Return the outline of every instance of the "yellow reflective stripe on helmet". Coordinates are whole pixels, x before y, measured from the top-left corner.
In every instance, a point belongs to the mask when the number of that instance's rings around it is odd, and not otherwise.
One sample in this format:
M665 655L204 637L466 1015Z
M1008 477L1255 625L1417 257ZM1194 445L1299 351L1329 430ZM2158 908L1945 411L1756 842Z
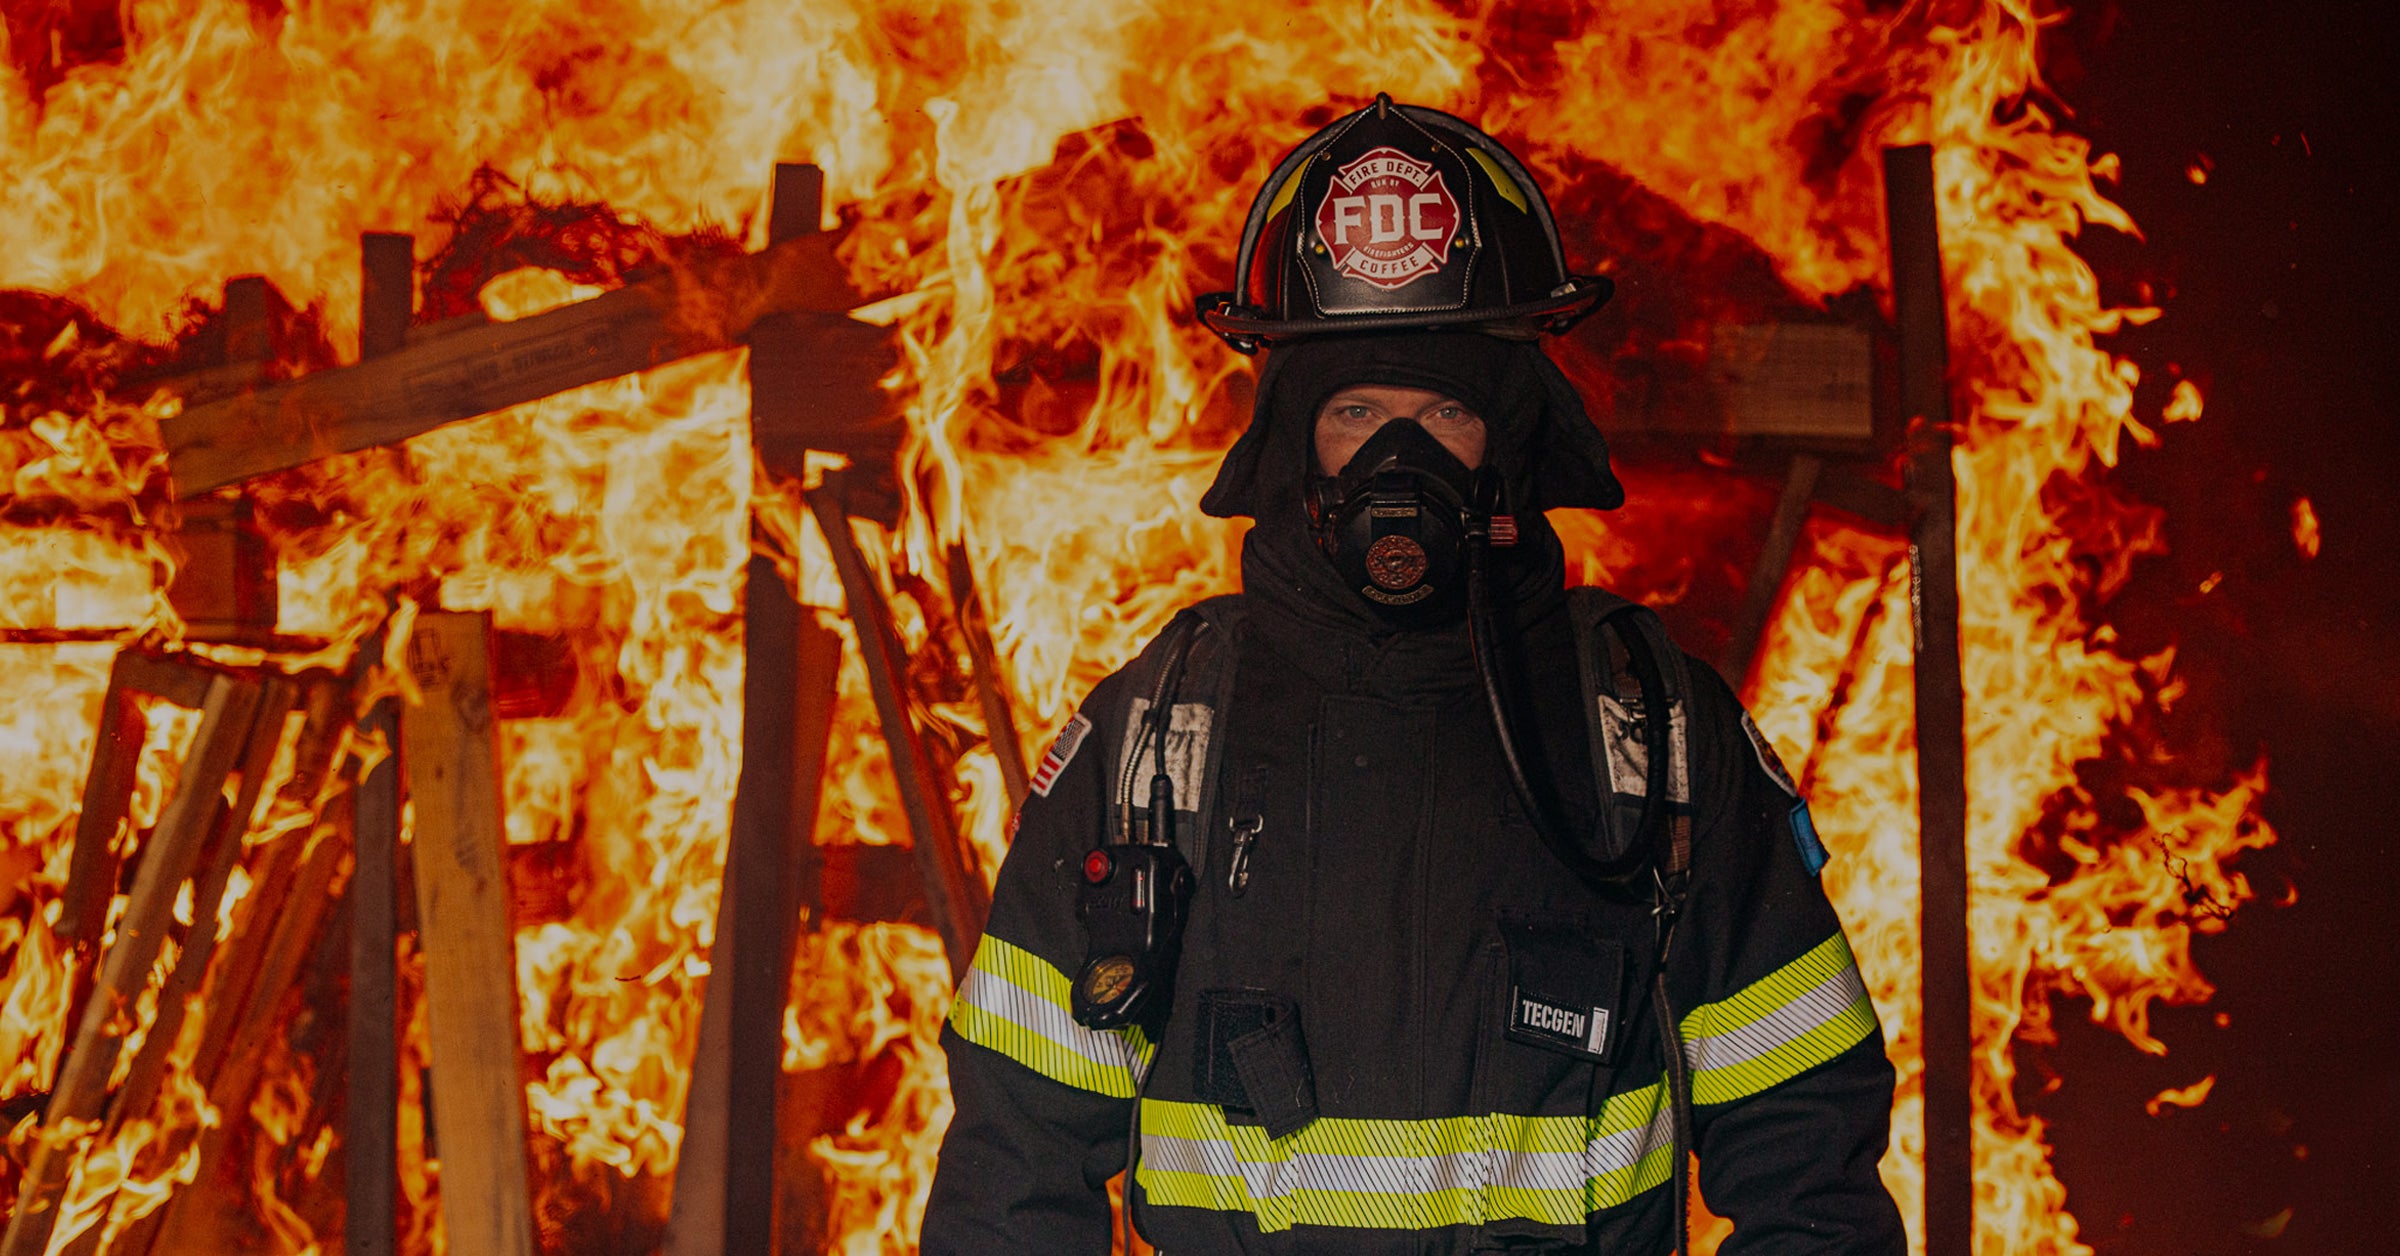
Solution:
M1099 1032L1076 1023L1071 1017L1070 980L1056 968L1030 952L986 932L951 1010L950 1022L964 1039L998 1052L1055 1081L1115 1098L1132 1098L1136 1070L1146 1069L1153 1049L1139 1029Z
M1479 148L1469 145L1467 149L1468 154L1483 170L1490 179L1497 193L1521 212L1531 212L1524 193L1498 163Z
M1693 1100L1700 1104L1725 1103L1759 1093L1836 1056L1868 1038L1878 1026L1874 1010L1845 938L1838 932L1807 953L1727 999L1698 1008L1683 1019L1681 1029L1687 1060L1693 1070Z
M1269 206L1266 216L1262 221L1272 221L1293 199L1301 182L1301 178L1314 158L1309 161L1303 161L1278 189Z
M1610 1098L1599 1118L1493 1115L1425 1120L1319 1119L1283 1139L1271 1139L1257 1126L1235 1126L1213 1105L1146 1099L1142 1100L1140 1183L1150 1203L1250 1214L1263 1233L1305 1224L1386 1229L1422 1229L1516 1218L1569 1227L1667 1181L1672 1167L1671 1118L1660 1084Z

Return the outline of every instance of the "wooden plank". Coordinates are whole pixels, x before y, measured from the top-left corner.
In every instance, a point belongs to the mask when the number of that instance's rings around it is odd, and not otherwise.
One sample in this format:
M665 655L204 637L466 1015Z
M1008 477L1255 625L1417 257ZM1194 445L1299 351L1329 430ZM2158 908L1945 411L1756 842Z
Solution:
M1932 151L1920 145L1884 150L1884 167L1901 403L1910 443L1906 490L1915 513L1910 545L1915 652L1914 685L1920 828L1926 1253L1930 1256L1969 1256L1974 1242L1973 1047L1972 973L1968 924L1967 808L1956 544L1956 499L1947 358L1947 334Z
M133 692L148 694L188 710L199 710L218 671L190 655L161 656L138 650L128 650L120 656L125 688Z
M409 667L425 699L402 716L402 770L414 813L414 867L434 1084L440 1103L443 1219L451 1250L483 1256L531 1256L534 1250L513 944L501 852L505 840L488 664L489 614L431 613L417 619L408 645Z
M224 301L218 333L222 338L221 360L228 363L266 361L272 358L269 281L261 275L245 275L228 280L224 288Z
M1872 440L1872 341L1866 330L1839 323L1780 322L1719 325L1712 330L1706 376L1721 399L1732 430L1739 435L1799 440L1825 440L1862 443Z
M240 780L233 806L220 812L194 879L193 925L174 969L161 987L156 1017L111 1106L109 1128L113 1130L130 1118L146 1116L165 1074L167 1055L182 1027L188 997L198 992L218 941L217 917L232 871L242 860L243 842L280 743L286 720L299 695L299 684L285 675L267 678L238 765Z
M367 771L356 787L353 828L354 862L351 880L346 1119L343 1142L345 1181L344 1245L349 1256L391 1256L397 1243L399 1064L396 874L401 809L397 757L389 754ZM362 235L362 358L378 358L403 348L413 316L413 237L389 232ZM359 722L360 737L397 750L399 730L395 703L380 701ZM361 663L380 655L383 638L379 633L362 650Z
M731 909L719 915L731 929L712 949L711 988L727 997L723 1252L763 1252L772 1245L774 1157L762 1152L777 1145L775 1091L782 1053L782 1013L790 990L789 941L794 906L787 896L798 800L792 765L797 757L797 690L792 677L802 610L769 557L758 556L749 565L745 618L744 760L734 808L725 890ZM721 988L713 960L728 960Z
M187 640L237 643L273 648L279 614L278 557L256 519L254 501L246 493L182 502L181 519L171 541L185 554L169 588L170 601L184 620Z
M146 734L146 720L133 698L146 693L187 709L201 708L216 672L179 658L161 658L137 649L121 650L112 665L110 686L103 703L101 726L79 816L59 925L59 936L86 948L96 946L120 877L114 843L126 812Z
M787 941L787 952L797 949L800 931L820 928L827 914L826 877L826 850L814 841L822 805L824 767L827 759L843 651L842 637L814 610L805 610L799 625L797 658L793 677L796 687L793 827L790 834L789 899L798 909L797 926Z
M1911 525L1912 511L1906 496L1866 474L1855 465L1832 463L1825 468L1816 485L1816 501L1892 531L1904 531Z
M857 544L841 499L840 477L828 476L823 488L807 493L807 503L828 543L840 576L850 617L857 630L878 715L909 824L926 898L943 941L954 980L963 980L989 910L988 890L981 876L968 866L949 807L948 795L916 730L905 694L906 658L893 627L891 612Z
M400 805L397 760L389 755L369 770L358 786L354 822L355 859L351 885L351 941L347 1031L349 1064L345 1138L345 1250L353 1256L390 1256L397 1242L399 1061L396 954L397 926L395 859L399 834ZM362 734L396 745L398 730L393 704L380 702L361 723Z
M823 631L786 587L771 557L752 558L746 571L743 754L727 853L665 1245L667 1256L719 1256L726 1252L766 1251L773 1241L776 1157L756 1150L778 1146L776 1090L781 1071L782 1015L790 988L793 924L802 893L815 890L801 866L813 852L813 825L831 695L819 702L794 680L795 663L803 663L803 626ZM769 240L778 243L817 232L822 206L822 175L814 166L778 165L770 208ZM807 409L801 394L775 391L766 382L786 370L789 347L770 338L754 343L749 361L755 433L775 407L797 414Z
M414 317L414 237L403 233L367 232L361 235L362 290L360 331L362 360L385 356L405 346Z
M812 366L807 382L830 399L860 398L852 410L881 414L881 395L873 386L892 360L886 331L846 316L858 300L833 252L834 237L818 235L785 242L755 255L714 259L653 276L594 298L512 322L472 324L348 366L319 372L190 409L161 424L177 497L182 498L333 455L398 442L440 426L573 388L741 343L764 315L782 312L793 347Z
M8 1228L0 1238L0 1256L39 1256L47 1250L59 1196L89 1125L100 1116L129 1017L127 1009L146 984L172 916L173 903L222 802L220 789L245 741L261 692L256 683L230 676L216 676L202 705L202 719L170 800L149 839L113 943L103 959L97 988L83 1009L71 1045L61 1065Z
M1744 683L1767 620L1778 601L1781 589L1824 463L1819 457L1805 453L1794 455L1760 555L1751 570L1745 594L1726 646L1718 661L1718 671L1738 690Z
M998 668L987 608L980 596L971 559L963 542L950 545L947 556L949 583L963 637L968 648L979 702L985 720L988 740L998 762L1011 808L1021 807L1028 792L1028 772L1021 740Z
M1729 437L1747 444L1856 453L1872 446L1874 434L1874 341L1869 331L1843 322L1780 320L1713 325L1698 361L1664 355L1651 364L1654 373L1619 406L1611 436Z
M313 840L296 832L278 839L245 907L243 923L224 962L210 975L202 1001L206 1018L192 1072L205 1081L211 1104L222 1113L243 1113L254 1095L269 1042L280 1027L276 1014L297 980L335 898L334 886L346 845L336 840ZM110 1255L147 1256L161 1233L186 1233L207 1193L187 1188L129 1227ZM198 1143L202 1167L223 1164L224 1147L238 1121L203 1130ZM337 794L331 808L339 814L350 802L348 794Z
M239 783L233 805L219 810L193 876L193 922L174 967L160 987L154 1019L108 1106L102 1141L113 1138L129 1120L148 1116L166 1076L168 1057L182 1029L190 997L199 992L218 942L218 911L233 870L242 860L243 842L281 742L286 719L300 694L300 684L289 677L278 675L266 679L238 764ZM59 1256L87 1256L98 1251L105 1223L89 1226Z
M840 844L817 848L823 919L858 923L903 922L934 929L934 921L915 872L913 851L904 847L876 845Z
M114 847L130 801L141 749L146 738L146 719L133 700L135 691L128 684L130 652L120 651L112 667L110 681L103 698L91 761L86 778L56 930L59 939L85 947L97 945L118 875L118 862Z

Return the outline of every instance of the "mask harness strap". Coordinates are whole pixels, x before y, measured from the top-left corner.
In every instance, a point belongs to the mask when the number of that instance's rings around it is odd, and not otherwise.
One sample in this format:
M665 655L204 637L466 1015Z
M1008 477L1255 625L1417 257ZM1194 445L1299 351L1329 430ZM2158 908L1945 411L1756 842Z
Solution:
M1467 584L1469 640L1511 783L1540 840L1562 864L1597 891L1619 897L1638 883L1645 868L1650 874L1658 956L1653 995L1669 1089L1674 1167L1671 1178L1674 1252L1679 1256L1689 1248L1689 1169L1693 1146L1691 1082L1668 986L1668 961L1689 875L1689 842L1671 831L1672 721L1663 674L1646 632L1637 624L1624 624L1619 633L1641 694L1645 751L1645 790L1633 849L1614 863L1593 858L1570 838L1567 825L1535 786L1518 749L1502 684L1489 572L1490 512L1472 511L1468 523Z

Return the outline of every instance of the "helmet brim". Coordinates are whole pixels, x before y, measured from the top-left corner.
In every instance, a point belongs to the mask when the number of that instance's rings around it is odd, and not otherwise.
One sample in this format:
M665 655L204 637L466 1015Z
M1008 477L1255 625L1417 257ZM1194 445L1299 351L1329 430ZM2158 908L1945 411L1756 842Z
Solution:
M1340 319L1275 319L1251 315L1229 300L1199 311L1203 323L1238 349L1283 340L1443 327L1478 328L1527 339L1546 333L1563 333L1613 296L1614 281L1601 276L1573 276L1566 291L1537 300L1502 307L1451 311L1426 311L1346 316Z

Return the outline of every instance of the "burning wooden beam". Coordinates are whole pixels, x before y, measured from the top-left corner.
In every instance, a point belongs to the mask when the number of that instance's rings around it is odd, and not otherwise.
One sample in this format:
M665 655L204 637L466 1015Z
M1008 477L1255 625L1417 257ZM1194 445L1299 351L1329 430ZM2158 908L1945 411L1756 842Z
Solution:
M789 1083L782 1070L782 1021L791 986L798 917L804 911L812 927L823 919L822 863L813 839L841 656L840 638L797 601L772 557L752 558L746 574L743 769L737 792L665 1247L668 1256L714 1256L775 1248L777 1175L786 1166L778 1149L815 1132L779 1127ZM772 449L772 432L806 431L810 410L844 402L787 387L809 370L789 336L774 331L755 342L749 363L755 438L762 465L796 474L803 469L805 448ZM768 233L776 245L816 233L821 218L823 179L816 167L785 164L776 167ZM785 316L774 316L761 330L780 326Z
M666 1256L701 1256L775 1248L774 1196L781 1155L765 1152L816 1132L782 1127L782 1015L789 995L800 923L815 927L825 918L823 862L813 840L842 649L840 636L795 602L788 622L772 603L790 597L771 559L760 557L750 565L745 636L752 664L745 682L743 767L715 930L665 1246ZM902 868L886 867L884 877L908 875Z
M963 541L948 547L947 564L951 595L971 661L978 700L986 721L987 737L999 766L1011 808L1021 807L1029 790L1028 772L1021 742L998 667L996 651L990 630L988 612L980 596L972 560Z
M1825 461L1805 452L1793 457L1759 558L1751 570L1742 603L1719 665L1719 671L1738 688L1744 681L1769 615L1776 605Z
M69 1049L61 1063L13 1215L0 1243L0 1256L40 1256L48 1249L61 1191L91 1124L102 1116L109 1084L130 1019L126 1011L145 985L171 920L178 889L191 871L222 802L221 789L249 737L262 692L258 682L220 673L210 678L200 705L201 720L172 797L145 847L128 904L102 962L97 988L82 1010Z
M278 1011L294 988L336 897L334 890L346 844L292 832L273 844L244 904L243 922L221 962L212 967L202 1001L206 1016L191 1071L206 1087L210 1104L221 1112L246 1112L279 1022ZM129 1256L146 1256L164 1233L184 1234L194 1223L204 1193L195 1186L178 1191L167 1203L131 1225L111 1251ZM233 1131L226 1123L202 1131L197 1153L202 1170L225 1165L224 1148ZM346 809L350 801L347 792L335 795L335 809Z
M209 672L131 649L120 652L113 663L73 841L68 879L62 898L56 936L81 948L96 947L104 928L106 912L118 881L117 832L125 818L146 733L146 720L135 698L148 693L190 710L201 707L213 678Z
M1875 440L1874 337L1867 329L1843 321L1726 322L1710 327L1704 350L1691 362L1661 354L1652 364L1654 373L1616 382L1624 395L1613 416L1611 439L1661 436L1681 439L1731 436L1737 440L1834 453L1864 452Z
M1956 537L1956 491L1947 362L1947 333L1932 152L1928 145L1886 149L1883 158L1902 410L1910 442L1906 492L1915 514L1910 537L1915 652L1914 693L1920 816L1923 1087L1925 1142L1925 1237L1928 1256L1966 1256L1974 1246L1974 1198L1972 982L1968 930L1967 808Z
M283 726L301 691L301 683L284 676L268 677L238 765L239 784L232 808L220 811L199 857L193 881L192 924L176 964L158 991L155 1017L111 1101L96 1145L114 1138L127 1121L148 1116L168 1072L169 1054L180 1033L191 996L199 993L218 940L218 909L235 867L240 864L246 832L281 742ZM99 1251L106 1214L63 1249L61 1256L90 1256Z
M980 874L968 865L942 783L915 725L907 700L905 654L892 623L890 609L853 536L838 474L828 476L822 487L807 494L807 503L828 543L840 577L849 614L857 630L879 718L910 827L921 878L955 980L963 980L989 911L989 893Z
M893 361L885 330L848 317L858 300L833 252L836 236L812 235L777 244L758 254L706 261L646 278L601 296L515 321L494 324L475 319L349 366L322 371L196 406L160 425L179 499L337 454L399 442L447 424L686 357L742 344L773 314L769 328L804 365L801 378L782 381L786 389L841 399L832 411L820 406L809 420L824 430L777 437L839 450L882 413L875 384Z
M443 1222L452 1247L481 1256L532 1256L534 1245L513 943L501 851L505 840L490 685L488 614L432 613L416 620L408 645L410 669L425 699L402 717L402 766L414 812L415 875L433 1070L442 1126Z
M344 1243L348 1256L391 1256L397 1241L398 1160L397 1129L399 1099L396 948L396 861L399 851L400 794L396 757L398 726L395 702L384 699L359 720L359 735L387 751L358 781L353 812L354 865L349 889L351 926L346 1050L348 1069L344 1139L345 1202ZM368 233L362 236L361 359L382 357L403 347L413 314L413 238L404 234ZM379 634L362 647L358 671L379 658L383 639Z

